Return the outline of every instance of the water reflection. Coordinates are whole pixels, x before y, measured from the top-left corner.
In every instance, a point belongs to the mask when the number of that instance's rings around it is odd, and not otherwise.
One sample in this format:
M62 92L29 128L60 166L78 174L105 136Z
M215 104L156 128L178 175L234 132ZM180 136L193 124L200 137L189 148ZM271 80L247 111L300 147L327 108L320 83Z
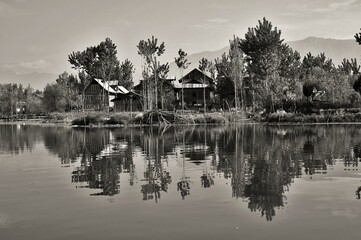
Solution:
M32 151L37 143L41 140L41 136L45 133L43 132L44 128L42 128L35 126L28 126L20 124L15 125L0 125L0 153L11 154L18 154L25 151L25 150Z
M323 175L332 170L336 162L342 163L345 171L357 171L361 155L361 141L358 136L361 132L356 126L274 127L255 125L247 125L220 127L205 126L201 127L168 127L113 129L81 129L29 126L17 126L0 126L0 137L8 141L1 141L1 150L13 154L18 154L26 149L31 150L37 142L43 141L46 149L59 157L62 166L73 167L71 180L77 188L86 188L94 190L91 196L113 196L122 192L122 186L126 184L137 191L142 200L158 202L168 194L173 184L179 198L185 200L191 197L190 193L194 182L199 182L199 186L210 191L217 191L217 176L230 181L232 191L231 196L236 199L240 198L247 204L250 211L258 213L270 222L276 215L276 210L284 207L287 194L296 178L305 177L309 179L316 175ZM356 198L360 198L361 186L356 190ZM127 178L127 182L120 180Z
M361 192L361 186L359 186L356 191L355 194L356 192L356 198L359 199L361 198L360 194Z

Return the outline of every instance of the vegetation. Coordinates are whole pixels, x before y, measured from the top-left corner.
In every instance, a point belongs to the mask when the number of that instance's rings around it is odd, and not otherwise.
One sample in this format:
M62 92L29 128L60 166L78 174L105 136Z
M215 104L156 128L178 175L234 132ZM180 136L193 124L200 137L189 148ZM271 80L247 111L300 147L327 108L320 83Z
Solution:
M6 117L13 116L23 114L36 114L38 115L44 113L45 111L43 104L42 93L39 91L35 91L29 86L25 88L20 83L19 85L15 84L0 84L0 117Z
M166 77L169 70L168 63L164 64L160 64L157 58L161 56L165 51L165 45L163 41L159 46L158 43L158 39L153 37L152 35L152 39L145 40L141 40L137 46L138 50L138 54L143 58L143 70L142 74L144 79L143 96L144 101L143 108L144 111L153 110L158 110L158 95L160 95L162 100L161 99L162 109L163 107L163 99L162 94L159 94L163 87L163 81Z
M358 108L361 101L361 83L360 66L356 59L344 59L338 67L323 53L316 55L309 53L302 58L299 53L288 46L281 37L281 31L265 18L259 21L257 26L249 28L243 39L235 36L229 41L230 48L229 52L214 60L202 59L199 63L199 68L204 74L209 73L216 83L215 96L211 99L213 105L222 109L239 111L253 115L270 114L268 120L277 119L274 115L278 112L291 113L295 116L318 112L327 105L327 109L341 109ZM120 63L118 59L116 45L107 37L102 43L89 47L82 51L73 52L67 57L73 68L79 70L78 75L69 74L65 72L59 75L55 82L47 84L44 90L35 92L29 87L24 89L22 85L10 84L0 84L0 112L2 116L13 116L20 113L35 114L80 111L84 109L85 96L84 89L93 78L99 78L108 83L112 80L117 79L119 84L130 90L133 85L134 65L127 59ZM153 36L151 39L141 40L137 46L138 53L143 59L142 71L143 75L141 101L144 113L150 119L165 119L167 123L169 115L166 111L180 109L184 112L183 83L182 88L181 104L177 104L174 92L166 80L169 70L169 63L161 64L159 59L165 52L165 42L158 44L158 39ZM186 60L187 53L179 49L178 56L175 61L183 78L183 71L191 64ZM109 113L109 107L104 100L109 99L108 92L102 87L102 109ZM207 111L205 76L203 82L203 113ZM192 122L211 122L221 120L192 118ZM113 117L112 122L127 123L126 119ZM361 33L355 33L355 40L361 45ZM171 113L172 119L182 119ZM97 120L89 116L89 122Z
M185 52L181 49L179 49L178 53L179 57L177 58L175 58L175 62L180 71L181 80L183 77L183 73L185 69L187 69L190 63L186 58L187 54L186 52ZM182 80L181 102L182 110L183 112L184 110L184 83Z
M120 65L120 63L116 55L117 53L116 46L109 37L107 38L97 46L92 46L81 52L79 51L73 52L68 56L68 60L74 69L83 71L92 78L98 78L104 81L109 83L110 81L115 79L120 80L120 83L127 87L131 87L133 83L132 75L134 71L132 63L127 59ZM108 105L105 103L105 99L110 96L105 96L106 92L103 88L102 101L103 109L109 111Z

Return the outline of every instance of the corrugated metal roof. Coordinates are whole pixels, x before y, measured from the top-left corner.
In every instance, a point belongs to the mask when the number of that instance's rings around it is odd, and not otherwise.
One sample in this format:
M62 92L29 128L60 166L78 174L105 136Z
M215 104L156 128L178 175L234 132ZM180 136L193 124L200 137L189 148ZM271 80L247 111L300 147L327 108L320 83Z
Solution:
M108 83L109 82L104 81L101 79L94 78L95 81L103 88L110 93L117 94L126 94L130 92L125 88L122 86L115 86L115 88L114 88L110 85L115 85L119 82L117 80L113 80ZM116 84L113 84L114 83Z

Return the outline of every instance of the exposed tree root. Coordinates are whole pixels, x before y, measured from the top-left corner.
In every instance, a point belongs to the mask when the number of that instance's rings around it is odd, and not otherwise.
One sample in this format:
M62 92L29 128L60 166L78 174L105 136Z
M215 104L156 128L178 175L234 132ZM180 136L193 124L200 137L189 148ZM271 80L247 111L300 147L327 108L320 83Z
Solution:
M166 111L157 111L153 110L155 111L149 111L144 113L142 119L143 123L146 124L152 125L156 124L163 125L169 125L181 120L182 118L180 115L174 112Z

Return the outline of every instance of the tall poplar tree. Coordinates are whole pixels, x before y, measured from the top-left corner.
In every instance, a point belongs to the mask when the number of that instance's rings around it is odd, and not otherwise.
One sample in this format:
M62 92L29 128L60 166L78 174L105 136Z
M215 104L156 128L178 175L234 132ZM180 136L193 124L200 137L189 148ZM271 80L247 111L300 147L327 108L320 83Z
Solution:
M208 72L212 73L214 68L214 66L212 62L205 58L202 58L199 62L199 68L203 74L203 99L204 105L203 103L204 111L205 113L206 111L206 81L206 72Z
M241 107L243 111L244 101L243 82L244 72L244 59L242 50L238 47L238 44L240 40L239 38L234 36L233 40L230 40L230 48L229 53L231 65L230 68L231 72L231 76L234 87L234 92L235 97L234 99L235 103L235 107L236 113L240 108ZM238 92L240 89L240 93Z
M165 46L163 41L159 46L158 43L158 39L152 36L152 38L147 40L141 40L137 46L138 50L138 54L144 59L145 65L143 72L144 81L147 88L146 94L145 96L147 100L147 106L144 106L145 110L149 110L158 109L158 88L159 84L158 71L161 65L157 58L161 56L165 51Z
M178 67L180 71L181 79L183 78L183 74L185 69L187 69L190 64L186 58L187 54L186 52L185 52L181 49L179 49L178 54L179 55L178 58L175 58L175 62ZM182 107L182 111L184 111L184 82L182 79L182 90L181 95L182 103L181 101Z

